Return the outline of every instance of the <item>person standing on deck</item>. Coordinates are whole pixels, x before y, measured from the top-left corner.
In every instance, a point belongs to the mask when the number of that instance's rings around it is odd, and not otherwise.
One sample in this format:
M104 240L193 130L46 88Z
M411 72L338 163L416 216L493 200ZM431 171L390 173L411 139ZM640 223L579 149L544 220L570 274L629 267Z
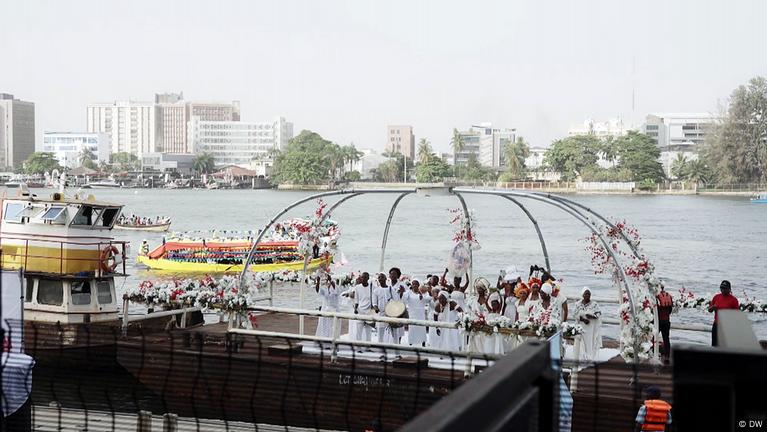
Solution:
M659 388L655 386L649 386L645 391L646 399L638 412L635 422L635 432L649 432L660 431L662 432L667 430L667 426L672 424L671 412L672 406L665 401L661 399L661 392Z
M377 287L373 289L372 296L372 306L377 315L382 317L385 316L385 306L392 298L392 291L389 286L388 288L386 275L380 272L377 276ZM375 329L376 327L377 341L380 343L387 341L386 336L389 327L388 324L381 322L376 322Z
M364 316L373 313L372 298L373 287L369 279L369 273L363 272L358 279L357 283L353 289L354 296L353 305L353 313ZM356 340L370 342L371 340L371 326L360 320L356 320L352 323L356 328L355 334Z
M390 300L402 301L404 295L408 290L406 284L402 281L400 279L402 275L400 268L394 267L389 270L390 285L392 292ZM389 326L389 330L393 339L389 342L398 344L400 343L405 331L404 326L395 327Z
M437 304L439 303L439 297L440 287L437 285L433 285L430 294L429 300L427 305L428 307L428 312L427 319L431 321L438 321L438 315L436 311ZM433 348L441 348L441 340L440 336L437 332L437 328L431 325L427 330L428 345Z
M551 286L551 301L557 309L563 323L567 321L569 310L568 312L567 298L561 291L559 284L555 284L552 278L543 283L543 286Z
M715 295L711 301L708 310L710 312L714 312L714 322L712 328L712 346L718 346L718 337L717 333L718 313L719 310L732 309L736 310L739 309L739 303L737 298L731 294L731 283L727 280L723 280L720 285L720 293Z
M414 279L411 284L411 289L403 294L402 299L407 308L409 319L426 320L426 308L429 297L425 287L421 287L420 281ZM425 346L427 337L426 328L423 326L409 324L408 329L408 344L412 346Z
M673 307L673 298L669 293L665 291L665 287L662 283L660 286L661 290L656 297L657 301L657 308L659 329L661 333L663 341L663 345L661 351L662 358L664 363L668 363L670 355L671 346L670 341L670 317Z
M330 275L326 273L325 278L326 283L321 287L320 281L323 277L317 277L315 285L315 289L321 298L321 305L320 310L323 312L339 312L339 299L340 293ZM319 337L337 337L340 332L341 322L342 321L338 320L334 336L333 331L333 317L320 317L318 321L317 327L315 335Z
M591 292L588 287L584 287L582 291L582 299L575 304L574 311L574 315L577 323L581 324L583 331L581 336L582 340L581 352L579 356L578 360L591 361L598 358L599 351L602 347L601 324L601 310L597 302L591 300Z
M458 313L464 312L455 301L450 299L447 291L443 290L438 294L439 302L435 309L437 316L437 321L450 323L451 324L456 324L458 320ZM460 334L457 328L438 328L437 331L439 336L441 349L449 351L459 351L461 348Z

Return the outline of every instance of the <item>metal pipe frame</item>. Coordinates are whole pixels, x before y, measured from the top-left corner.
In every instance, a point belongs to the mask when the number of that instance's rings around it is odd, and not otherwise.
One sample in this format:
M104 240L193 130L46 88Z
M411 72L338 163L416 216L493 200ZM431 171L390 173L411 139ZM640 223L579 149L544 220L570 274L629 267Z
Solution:
M538 223L529 210L515 198L508 196L504 196L502 197L512 202L518 206L527 216L531 222L532 222L538 236L545 262L546 268L549 272L552 272L549 257L544 239Z
M404 192L397 197L391 207L387 220L382 238L381 251L379 262L379 272L383 272L384 270L385 255L390 227L396 209L403 198L408 195L415 192L416 191L410 191Z
M619 278L627 294L632 314L633 330L636 331L640 328L638 321L637 312L629 286L623 269L619 264L620 262L614 252L601 232L581 214L555 199L527 192L512 190L501 191L497 190L481 190L456 188L452 191L455 193L471 193L487 195L504 196L513 196L532 199L552 205L564 211L585 225L591 232L597 236L605 249L610 256L616 263ZM638 345L635 340L634 352L638 353Z

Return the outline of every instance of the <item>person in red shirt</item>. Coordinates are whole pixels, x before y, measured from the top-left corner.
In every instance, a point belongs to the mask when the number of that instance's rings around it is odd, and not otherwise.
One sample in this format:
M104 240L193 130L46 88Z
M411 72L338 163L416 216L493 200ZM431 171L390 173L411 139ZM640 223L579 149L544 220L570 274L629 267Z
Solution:
M731 294L731 283L727 280L723 280L720 285L720 289L721 293L717 294L712 298L708 311L715 313L714 322L712 328L712 346L718 346L717 334L718 312L719 310L732 309L739 309L739 303L737 298Z
M661 352L664 363L668 363L669 361L671 347L670 340L670 318L673 308L673 299L669 293L665 291L665 287L662 283L660 286L661 290L656 297L657 301L657 306L659 325L659 329L661 333L663 341L663 344Z

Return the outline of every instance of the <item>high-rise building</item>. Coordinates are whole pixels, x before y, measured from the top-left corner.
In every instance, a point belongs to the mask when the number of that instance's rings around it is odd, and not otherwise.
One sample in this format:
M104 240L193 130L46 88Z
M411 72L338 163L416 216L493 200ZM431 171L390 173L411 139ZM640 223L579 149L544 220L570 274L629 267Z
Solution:
M391 125L387 127L387 136L386 151L393 153L400 153L413 160L415 156L415 139L412 126L402 125Z
M463 146L462 150L458 152L454 152L454 165L465 165L473 154L480 164L487 167L500 169L506 165L505 152L506 145L516 139L516 129L505 129L493 128L491 123L482 123L479 125L472 125L469 130L460 132Z
M156 139L155 104L151 102L121 101L117 101L110 103L91 104L87 106L87 133L106 133L109 137L112 148L112 153L126 152L140 157L143 153L151 153L156 151Z
M717 119L714 115L703 113L656 113L646 116L646 122L643 126L643 132L653 140L661 151L661 162L667 175L670 176L673 163L680 154L691 160L696 159L700 147L705 141L707 133Z
M15 99L12 94L0 93L0 168L20 168L23 163L35 150L35 120L34 103Z
M48 152L52 152L61 165L68 168L75 168L82 165L82 158L85 148L92 154L91 160L96 164L101 161L108 163L111 152L111 147L108 134L104 133L53 132L45 132L43 139L43 151Z
M188 122L193 118L197 118L203 121L240 121L240 109L238 100L231 103L199 102L183 101L183 93L155 94L156 114L156 147L158 152L167 153L184 154L193 152L191 141L187 138Z
M236 165L248 167L252 159L268 157L272 150L283 148L292 137L292 124L280 116L272 122L263 122L259 123L232 121L204 121L195 116L189 122L188 136L193 145L194 153L206 152L213 155L216 165Z

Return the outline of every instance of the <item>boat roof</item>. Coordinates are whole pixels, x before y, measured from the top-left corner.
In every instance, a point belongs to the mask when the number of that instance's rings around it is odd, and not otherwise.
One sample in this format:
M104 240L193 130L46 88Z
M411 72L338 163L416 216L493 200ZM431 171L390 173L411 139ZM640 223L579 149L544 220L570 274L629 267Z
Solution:
M35 195L30 195L28 196L21 196L4 198L5 201L21 201L57 204L90 205L102 207L118 207L123 208L122 204L105 201L97 200L92 194L83 199L78 196L73 197L63 196L59 199L54 199L54 196L44 197L39 197Z

